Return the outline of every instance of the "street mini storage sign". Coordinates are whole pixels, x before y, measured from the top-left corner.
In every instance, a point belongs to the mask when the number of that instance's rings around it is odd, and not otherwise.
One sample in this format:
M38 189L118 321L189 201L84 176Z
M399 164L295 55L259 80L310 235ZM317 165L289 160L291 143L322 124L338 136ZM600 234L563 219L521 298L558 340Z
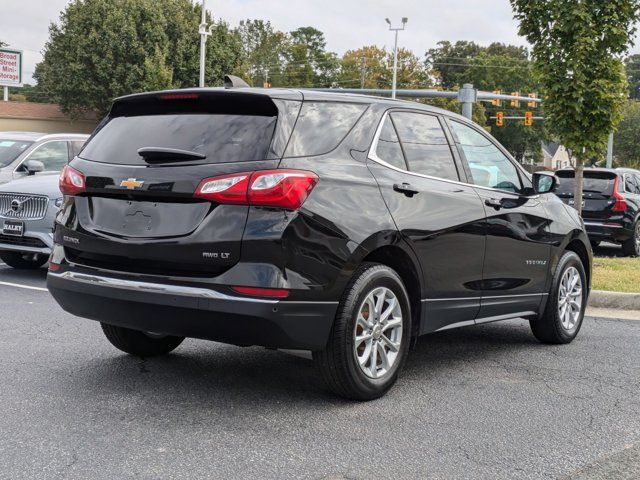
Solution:
M0 86L22 86L22 51L4 49L0 49Z

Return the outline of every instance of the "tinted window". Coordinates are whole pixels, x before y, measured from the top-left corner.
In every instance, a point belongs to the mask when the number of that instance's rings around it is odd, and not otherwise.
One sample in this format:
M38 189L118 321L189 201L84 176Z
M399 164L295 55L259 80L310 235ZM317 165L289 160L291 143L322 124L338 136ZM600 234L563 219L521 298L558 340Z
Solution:
M136 153L139 148L150 147L173 148L201 153L208 157L198 163L220 163L262 160L266 158L274 131L277 117L270 116L218 114L169 114L167 115L146 115L113 118L106 123L85 146L80 156L86 159L102 162L124 164L145 164L144 159Z
M60 171L69 162L69 153L67 141L51 141L45 143L38 147L28 156L28 160L35 160L43 163L46 171Z
M625 174L625 188L626 192L631 193L638 193L639 188L636 182L635 176L632 174Z
M4 139L0 139L0 167L4 167L8 165L13 161L27 149L33 142L27 141L20 141Z
M71 144L72 148L72 152L71 157L77 156L80 152L85 142L83 141L72 141Z
M639 193L640 195L640 175L638 174L635 175L635 180L637 187L637 193Z
M367 108L367 105L356 104L321 102L304 102L286 151L285 157L311 156L325 154L336 148L347 135Z
M407 112L393 112L391 117L396 128L405 155L409 170L417 173L440 178L454 180L459 180L458 174L452 154L443 130L437 117L431 115Z
M460 147L463 151L471 172L473 183L480 186L519 193L523 190L517 167L485 136L471 128L458 122L452 121L451 125Z
M386 117L385 121L379 137L376 152L377 157L386 162L398 168L405 170L407 169L406 163L403 154L395 128L390 117Z
M613 190L616 174L608 172L594 172L584 171L583 176L583 192L610 196L613 194ZM574 171L559 171L555 173L559 180L555 193L560 196L573 196L575 188L575 175Z

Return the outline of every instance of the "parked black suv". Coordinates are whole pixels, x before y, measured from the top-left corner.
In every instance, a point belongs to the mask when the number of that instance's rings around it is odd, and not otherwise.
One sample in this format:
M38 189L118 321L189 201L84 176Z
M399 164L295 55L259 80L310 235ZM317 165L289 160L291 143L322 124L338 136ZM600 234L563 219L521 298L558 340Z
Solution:
M369 399L382 395L395 382L413 339L425 333L518 317L529 318L534 335L543 342L569 343L580 330L590 286L591 247L578 214L548 191L555 186L555 177L539 174L532 181L504 149L481 128L457 115L420 104L353 95L287 90L236 89L198 89L139 94L116 99L108 116L60 178L65 200L57 219L47 287L63 308L73 314L100 321L107 338L120 350L142 356L164 354L176 348L186 336L242 345L311 351L330 389L348 398Z
M622 168L616 169L590 168L584 170L583 199L582 216L592 245L596 247L603 241L621 244L625 254L629 256L640 256L640 171ZM558 182L555 192L566 204L574 206L575 173L573 169L565 169L556 171Z

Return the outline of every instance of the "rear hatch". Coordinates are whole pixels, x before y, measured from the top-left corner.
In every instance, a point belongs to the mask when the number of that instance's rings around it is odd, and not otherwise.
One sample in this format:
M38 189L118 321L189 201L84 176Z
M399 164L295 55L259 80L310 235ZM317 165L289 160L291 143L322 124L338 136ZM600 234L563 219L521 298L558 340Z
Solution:
M608 219L616 213L611 211L615 204L614 191L617 175L615 172L605 171L596 171L584 170L583 189L583 200L582 215L585 219L602 220ZM569 205L574 206L575 174L574 170L561 170L556 172L559 181L555 191L556 195Z
M64 245L67 258L76 263L128 272L183 276L205 276L219 274L234 265L240 259L241 243L249 207L245 205L223 205L193 196L202 179L241 172L277 168L299 110L299 101L295 99L278 100L262 94L211 90L156 93L125 97L115 102L109 115L71 165L85 176L86 191L78 195L63 210L58 220L64 225L56 238Z

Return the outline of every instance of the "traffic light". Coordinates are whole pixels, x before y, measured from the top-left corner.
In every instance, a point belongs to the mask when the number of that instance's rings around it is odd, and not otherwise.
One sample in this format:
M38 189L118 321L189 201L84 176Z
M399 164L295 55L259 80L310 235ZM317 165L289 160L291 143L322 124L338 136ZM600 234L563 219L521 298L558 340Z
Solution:
M511 100L510 105L512 107L519 108L520 106L520 102L519 100L514 98L514 99ZM511 95L515 97L517 97L519 96L519 92L512 92Z
M532 112L528 111L525 113L524 125L527 126L532 126L533 122L533 116Z
M537 102L533 101L529 101L527 104L528 108L537 108ZM536 95L536 93L531 93L527 95L530 98L537 98Z
M500 107L502 106L502 100L500 99L493 99L491 102L493 106ZM493 94L499 95L503 93L502 92L501 90L495 90L497 91L493 91Z
M496 115L496 126L500 127L504 126L504 112L497 112Z

